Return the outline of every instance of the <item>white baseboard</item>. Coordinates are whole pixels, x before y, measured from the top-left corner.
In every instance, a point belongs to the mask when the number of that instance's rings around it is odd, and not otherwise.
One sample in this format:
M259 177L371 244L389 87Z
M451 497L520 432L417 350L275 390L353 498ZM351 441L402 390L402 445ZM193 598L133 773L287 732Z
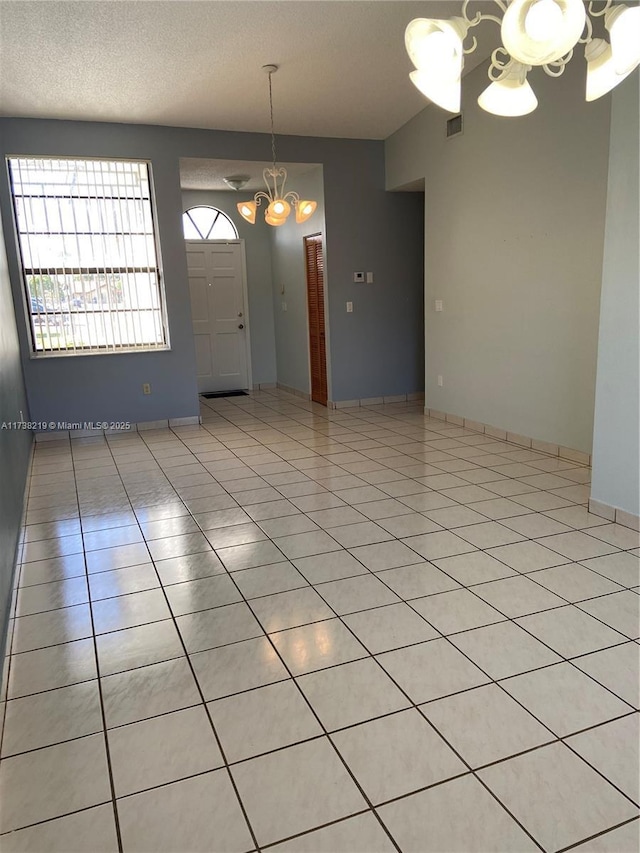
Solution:
M406 394L383 396L368 398L363 398L350 400L332 401L328 401L328 407L334 409L352 408L359 407L406 402L416 402L424 399L424 392L413 392Z
M506 430L449 413L424 407L425 414L432 418L454 424L476 432L482 433L497 439L509 442L528 449L535 450L588 466L592 463L590 454L570 448L553 444Z
M169 419L169 428L177 427L199 425L202 420L200 416L192 416L188 417L174 418Z
M6 611L0 614L0 708L6 700L7 696L9 666L8 666L15 623L14 620L17 604L19 576L19 568L22 556L23 539L26 522L30 479L32 470L35 446L35 441L31 441L25 481L19 531L12 562L11 587ZM4 716L3 712L0 716L0 738L2 737L4 721Z
M278 389L295 396L299 397L308 401L311 400L311 396L308 392L304 392L300 390L286 385L279 382L274 386Z
M638 531L640 530L640 517L629 512L609 505L594 499L590 498L588 506L589 512L595 515L605 518L610 521Z
M35 433L35 442L57 441L72 438L82 438L109 435L125 435L129 433L142 432L150 430L165 429L196 425L202 423L199 415L158 420L143 422L130 422L127 428L111 429L91 429L83 428L63 430L52 430Z

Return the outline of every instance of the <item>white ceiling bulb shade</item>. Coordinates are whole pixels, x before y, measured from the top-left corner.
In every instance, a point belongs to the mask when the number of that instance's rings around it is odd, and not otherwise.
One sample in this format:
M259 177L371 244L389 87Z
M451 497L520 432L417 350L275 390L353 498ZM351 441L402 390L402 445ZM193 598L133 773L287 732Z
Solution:
M231 176L223 178L223 182L233 190L238 191L244 187L249 180L249 176L239 175L237 176Z
M494 0L502 17L481 11L470 17L468 8L472 0L462 0L461 16L449 20L417 19L410 22L405 31L405 46L417 70L410 73L411 82L432 102L454 113L460 112L461 94L461 78L464 56L477 48L477 38L465 49L464 42L470 30L486 20L500 25L502 44L493 51L489 73L491 83L477 100L481 108L498 116L520 116L529 114L537 107L538 101L527 80L527 73L535 66L540 66L549 77L560 77L573 57L575 45L584 44L587 64L586 101L593 101L610 91L640 64L640 6L613 5L613 0L601 0L602 5L587 0ZM594 38L594 22L601 17L611 39L611 46L603 38Z
M616 73L611 46L604 39L593 39L587 46L585 50L585 58L587 62L586 95L586 100L590 102L596 100L610 91L631 73L631 70L622 75Z
M308 200L299 200L299 201L296 207L296 223L301 224L310 218L317 208L317 202Z
M286 217L280 217L274 216L265 211L265 222L272 226L278 226L283 225L286 221Z
M525 30L528 36L537 42L544 42L548 41L563 23L563 17L562 10L555 0L539 0L530 6L524 20Z
M455 113L460 112L461 98L461 79L451 82L439 79L437 73L427 71L417 70L410 73L410 79L423 95L431 101L446 110Z
M268 205L267 212L271 218L277 219L281 218L286 219L290 213L291 207L289 203L286 200L278 198Z
M416 69L420 71L436 73L447 80L458 80L461 75L463 63L463 41L466 36L469 25L463 18L455 17L449 20L440 20L419 18L410 22L405 31L405 44L407 52Z
M527 115L536 109L538 102L534 93L526 78L529 67L512 59L506 66L501 77L490 84L478 98L478 103L481 108L488 112L498 116L511 117Z
M539 66L554 62L569 53L579 40L585 26L586 12L583 0L514 0L506 9L502 22L501 31L503 45L512 58L526 65Z
M256 214L256 201L249 201L247 202L241 202L237 204L238 211L245 220L251 224L255 224Z
M276 227L285 223L293 206L296 211L296 222L304 222L314 211L318 203L311 201L300 202L300 198L297 192L284 190L287 177L287 169L277 165L273 116L272 75L278 70L278 66L270 64L263 66L263 70L268 74L272 159L272 167L263 169L263 177L267 191L258 191L252 201L238 203L237 208L242 217L253 225L255 221L257 208L265 201L267 205L265 212L265 222L270 225ZM314 208L300 219L300 204L306 205L305 210L312 204ZM233 179L224 179L228 183Z
M640 5L632 8L623 5L617 5L607 9L605 16L605 25L610 34L612 55L616 73L625 76L636 68L640 63Z

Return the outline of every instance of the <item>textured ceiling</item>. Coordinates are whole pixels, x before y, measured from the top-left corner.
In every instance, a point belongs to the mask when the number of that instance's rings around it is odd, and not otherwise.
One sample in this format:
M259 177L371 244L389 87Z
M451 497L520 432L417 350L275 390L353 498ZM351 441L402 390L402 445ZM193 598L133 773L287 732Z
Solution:
M271 166L271 162L264 162L193 158L180 158L180 181L182 189L193 190L227 190L233 192L224 182L223 177L243 176L250 178L240 192L245 194L249 191L254 192L260 189L265 189L263 177L263 169ZM293 179L315 169L321 168L318 164L284 163L278 164L287 168L289 180Z
M273 79L276 132L284 134L362 138L385 138L422 109L426 101L407 79L412 67L402 44L405 27L413 17L458 15L463 3L438 0L411 3L404 0L255 0L141 0L72 0L0 0L0 111L2 115L125 122L264 132L269 128L267 78L260 66L274 62L281 67ZM479 28L490 40L466 60L467 72L487 56L496 41L492 23ZM471 3L473 9L495 5L484 1Z

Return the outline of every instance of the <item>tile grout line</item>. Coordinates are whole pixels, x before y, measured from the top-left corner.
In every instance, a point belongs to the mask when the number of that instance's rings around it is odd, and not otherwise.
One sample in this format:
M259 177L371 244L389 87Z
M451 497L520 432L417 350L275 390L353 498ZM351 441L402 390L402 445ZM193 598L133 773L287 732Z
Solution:
M434 730L448 745L469 768L473 774L481 783L486 789L507 812L521 827L532 839L536 843L536 839L532 836L530 834L511 813L488 786L484 782L483 780L478 777L473 769L466 761L449 742L441 733L437 728L432 722L432 721L427 718L425 714L422 713L421 708L417 707L416 703L412 700L408 694L403 690L390 673L389 673L382 667L381 667L382 671L389 677L396 686L409 700L413 704L411 705L422 714L423 718L425 718L429 724ZM463 652L459 649L454 644L449 641L457 651L462 653L472 664L480 669L490 679L490 683L492 683L501 688L504 693L510 698L517 702L517 704L521 706L523 710L532 716L542 725L555 736L555 734L540 720L536 716L533 712L528 709L518 700L506 691L502 685L498 682L494 680L492 676L487 673L476 663ZM602 773L596 768L592 768L598 773L598 775L611 785L628 799L632 803L637 806L631 798L619 789L617 785L612 782ZM564 742L561 737L558 737L558 740L563 743L570 748L574 755L577 755L578 758L585 762L588 766L592 766L578 753L569 745ZM351 630L350 626L343 621L341 616L336 613L337 618L340 619L341 623L346 627L355 638L359 642L361 642L355 633ZM423 614L418 613L419 616L431 627L436 628L433 626L421 615ZM442 639L448 640L448 637L442 635L438 629L435 629L440 635ZM558 656L566 663L570 663L562 654ZM631 707L628 716L630 716L634 713L635 709ZM378 665L381 666L377 659L375 656L371 655ZM334 608L325 600L325 601L332 611ZM582 673L580 674L587 675L589 678L588 673L584 673L583 674L581 670L577 670ZM541 641L537 638L533 635L531 635L539 642ZM551 649L555 654L559 654L555 650ZM508 621L513 622L513 620L507 617ZM508 760L514 756L510 756L510 757L504 760ZM482 601L485 603L484 600L477 596ZM516 673L515 678L520 673ZM612 722L610 720L604 722ZM547 588L541 587L545 590ZM415 609L414 612L418 612ZM531 633L528 630L527 633ZM502 763L500 762L494 762L497 763ZM409 603L408 601L404 603ZM513 624L518 624L517 622ZM615 698L620 698L619 696ZM625 704L629 704L625 702ZM390 591L394 592L393 590ZM595 728L595 726L592 727ZM497 609L499 608L494 608ZM521 627L523 626L518 626ZM613 691L608 691L611 692ZM615 695L617 694L612 694ZM574 734L576 733L571 733Z
M197 707L203 706L227 773L227 777L233 789L255 850L259 853L260 849L255 832L251 823L232 774L229 765L223 746L210 713L188 651L164 588L153 559L149 551L149 556L157 576L168 610L171 615L171 620L176 631L184 653L185 661L188 666L197 691L200 697L200 702ZM130 507L133 511L133 503Z
M331 739L327 730L317 713L300 687L289 666L284 659L270 637L237 583L233 578L233 572L228 572L229 576L234 584L243 602L249 609L263 632L264 637L270 645L279 660L292 681L302 699L306 704L321 728L323 733L322 738L326 737L340 761L371 811L378 821L380 826L393 844L398 853L402 853L395 840L385 825L378 816L371 801ZM313 827L308 831L313 831L317 827ZM240 799L239 792L237 797ZM212 550L216 553L215 549Z
M311 584L309 585L313 588L315 588L315 584ZM358 476L356 475L352 475L351 472L348 472L350 476ZM233 572L229 572L229 575L233 575L235 573ZM178 438L182 441L181 437L179 435ZM491 519L489 520L494 521L495 521L497 520ZM194 452L194 457L195 455L197 459L197 457L195 453ZM284 558L288 560L286 561L289 562L288 559L289 558ZM278 490L277 487L277 486L273 488L277 488L275 489ZM397 541L398 541L396 536L395 539ZM162 585L164 589L164 584L162 584ZM242 592L240 591L241 596L242 594ZM547 589L543 587L541 587L544 589ZM572 602L568 602L571 604L572 604ZM215 480L215 477L212 478ZM268 452L272 452L274 451L270 451ZM299 470L301 469L297 469L295 470ZM215 553L215 549L213 549L214 551ZM371 571L369 570L367 569L367 571ZM282 460L285 461L286 463L286 460ZM167 481L170 482L171 484L171 481ZM272 485L270 484L269 484L270 486ZM223 488L225 488L224 485ZM286 496L285 499L287 499ZM201 530L203 529L201 528L200 528ZM371 572L372 574L374 573L372 572ZM204 469L207 470L209 469ZM211 473L210 471L209 474ZM244 595L243 598L244 600ZM420 617L423 618L425 617ZM607 623L602 623L605 624ZM294 440L293 438L292 440ZM187 446L186 444L185 446ZM237 458L239 458L238 456ZM202 464L201 462L200 464ZM288 462L287 464L289 464ZM303 473L302 471L301 473ZM259 474L258 476L260 476ZM304 512L303 514L305 514ZM374 521L373 523L375 523ZM476 550L475 548L474 550ZM618 550L617 548L616 550ZM419 615L421 615L420 613ZM339 616L338 618L340 618ZM429 624L428 622L427 624ZM211 433L210 432L210 434L211 434ZM183 443L184 445L184 442ZM192 452L193 452L193 451L192 450ZM232 450L232 452L233 452L233 451ZM235 454L234 453L234 455L235 455ZM199 460L198 459L198 461L199 461ZM241 459L241 461L242 461L242 460ZM245 462L245 464L246 464L246 463ZM250 466L249 465L249 467L250 467ZM346 470L346 469L345 468L345 470ZM267 480L267 482L268 482L268 481ZM126 487L125 486L125 488L126 488ZM226 489L225 490L226 492ZM179 499L180 499L180 498L179 497ZM308 516L307 515L307 517L308 517ZM330 535L330 534L329 533L329 535ZM366 568L366 567L365 566L365 568ZM237 584L236 585L237 587ZM246 599L245 600L246 602ZM254 600L255 600L255 599L254 598ZM481 600L482 600L482 599L481 598ZM253 611L252 610L252 612L253 612ZM499 612L499 611L498 610L498 612ZM346 615L346 614L345 613L345 615ZM590 615L590 614L589 613L589 615ZM341 619L341 621L342 621L342 620ZM426 620L425 619L425 621L426 621ZM536 637L536 639L537 639L537 638ZM185 650L186 652L186 649ZM294 678L294 680L295 680L295 679ZM614 695L615 695L615 694L614 693ZM206 704L206 703L205 702L205 704Z
M638 815L636 816L604 830L578 842L565 847L556 852L559 853L568 853L568 851L573 850L580 845L592 841L618 829L625 826L639 821Z
M123 846L120 823L117 805L110 748L107 733L106 713L105 711L97 644L93 608L90 592L86 556L83 550L83 560L85 568L85 580L87 591L87 602L91 623L93 650L96 669L96 677L100 708L103 738L109 783L116 836L119 853L123 853ZM75 481L75 468L73 460L73 452L71 452L71 463L73 467ZM80 508L79 497L76 490L76 499ZM72 450L71 439L70 444Z
M298 682L300 675L295 676L265 628L241 590L236 584L238 591L258 622L262 626L268 640L295 684L299 693L318 722L343 765L367 802L381 825L400 853L400 849L390 832L380 817L377 810L381 805L374 806L334 742L328 730ZM463 757L425 716L421 714L428 724L447 745L480 783L535 844L543 851L542 847L537 841L482 780L478 777L473 769ZM416 704L394 679L381 665L377 658L364 647L368 654L363 660L373 660L378 668L385 674L408 701L411 707L420 712ZM329 603L325 601L330 610L332 610L339 621L360 644L358 637Z

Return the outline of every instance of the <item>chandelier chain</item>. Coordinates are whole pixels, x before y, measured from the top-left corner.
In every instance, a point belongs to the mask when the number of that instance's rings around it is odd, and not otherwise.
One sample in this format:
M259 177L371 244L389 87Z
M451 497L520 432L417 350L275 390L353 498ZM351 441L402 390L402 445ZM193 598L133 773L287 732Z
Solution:
M272 166L263 169L263 178L267 190L258 190L251 201L238 203L237 208L241 216L251 224L255 223L256 209L266 202L265 220L268 225L275 226L283 225L293 207L297 224L301 224L311 217L317 208L317 201L307 200L301 202L299 193L292 190L285 191L285 186L287 179L287 169L283 166L277 167L274 125L272 87L272 74L279 68L276 64L263 65L263 70L268 73L270 124L272 157Z
M272 86L272 76L273 72L270 70L268 75L269 91L270 117L271 136L272 158L274 171L276 167L276 156L275 141L274 128L273 109Z

